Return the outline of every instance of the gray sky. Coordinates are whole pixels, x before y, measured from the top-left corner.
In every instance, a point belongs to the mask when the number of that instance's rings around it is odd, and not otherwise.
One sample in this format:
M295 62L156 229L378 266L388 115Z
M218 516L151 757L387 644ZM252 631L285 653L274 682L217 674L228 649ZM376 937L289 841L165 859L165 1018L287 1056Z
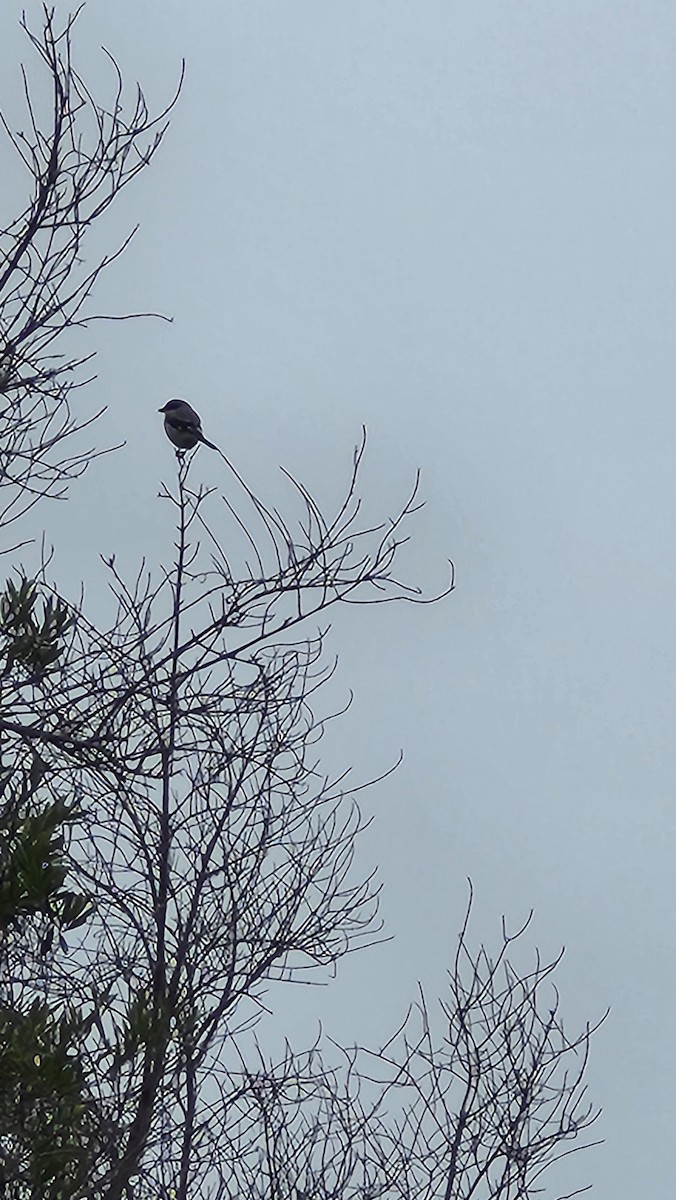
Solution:
M167 513L154 497L174 467L155 409L171 395L185 395L201 411L204 426L266 498L283 502L279 462L300 475L328 503L336 497L363 421L370 433L364 488L375 512L391 512L420 465L427 504L408 558L410 575L431 589L444 585L448 556L458 565L458 591L440 607L350 612L336 624L340 695L354 687L355 705L326 750L366 774L389 764L403 745L405 765L366 802L379 814L362 861L380 863L390 944L347 961L327 992L276 994L278 1024L302 1043L318 1012L332 1035L349 1042L388 1034L421 980L438 991L464 908L467 874L477 887L475 934L492 938L504 911L517 922L534 906L533 938L549 953L565 944L562 1009L572 1024L614 1009L595 1046L588 1078L593 1098L604 1105L603 1146L579 1164L602 1200L671 1195L675 1099L674 749L676 568L673 549L675 394L676 7L657 0L510 0L211 1L91 0L80 22L81 62L90 81L108 77L95 46L104 43L157 106L169 95L185 55L186 87L162 155L118 212L111 230L141 220L139 237L103 288L99 301L113 309L163 308L175 323L101 326L97 398L111 406L102 435L115 440L133 426L134 440L84 481L67 508L49 516L63 580L99 578L95 555L115 550L131 565L154 544L167 545ZM10 4L3 5L3 93L17 80ZM205 451L198 469L212 483L215 468Z

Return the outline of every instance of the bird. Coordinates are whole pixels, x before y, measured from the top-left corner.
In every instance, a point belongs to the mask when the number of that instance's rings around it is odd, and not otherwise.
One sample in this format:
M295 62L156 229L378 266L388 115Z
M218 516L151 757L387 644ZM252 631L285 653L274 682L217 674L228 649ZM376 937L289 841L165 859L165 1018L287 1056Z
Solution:
M177 449L178 454L194 448L199 442L212 449L217 450L217 446L205 438L202 431L200 417L190 405L182 399L174 398L157 411L164 414L164 429L168 438Z

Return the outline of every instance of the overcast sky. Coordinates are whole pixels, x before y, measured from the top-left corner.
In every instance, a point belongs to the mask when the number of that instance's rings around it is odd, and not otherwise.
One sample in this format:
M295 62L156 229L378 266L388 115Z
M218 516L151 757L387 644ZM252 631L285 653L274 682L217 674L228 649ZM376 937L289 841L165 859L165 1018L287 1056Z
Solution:
M169 396L184 395L200 410L205 428L268 500L284 502L280 463L302 477L328 505L337 495L363 422L370 431L364 490L375 516L391 513L420 466L426 505L407 559L409 576L431 590L445 585L447 558L457 563L458 591L436 608L355 610L338 620L330 647L341 654L336 696L355 689L354 707L326 747L332 762L352 761L359 776L388 766L403 746L405 764L365 802L378 814L362 860L380 864L389 944L345 962L334 985L321 994L277 993L275 1020L302 1045L317 1013L339 1040L372 1040L389 1033L422 979L431 996L439 989L464 909L468 874L476 884L476 937L495 938L503 911L517 923L534 907L533 939L547 954L568 947L561 973L562 1011L573 1027L613 1006L592 1053L590 1092L606 1111L599 1131L607 1141L580 1166L601 1200L672 1195L676 1060L675 795L675 408L676 6L660 0L191 0L91 0L79 22L80 66L88 80L104 90L111 75L98 45L113 50L130 82L141 79L152 107L168 99L185 56L185 89L160 157L110 222L111 235L140 220L139 236L103 288L99 301L114 310L163 309L174 323L98 326L99 376L91 398L111 406L100 437L130 443L96 468L48 523L63 584L98 580L97 553L116 551L129 566L170 539L157 485L175 469L156 410ZM18 3L4 3L1 20L2 96L18 87ZM203 452L198 472L214 484L215 460Z

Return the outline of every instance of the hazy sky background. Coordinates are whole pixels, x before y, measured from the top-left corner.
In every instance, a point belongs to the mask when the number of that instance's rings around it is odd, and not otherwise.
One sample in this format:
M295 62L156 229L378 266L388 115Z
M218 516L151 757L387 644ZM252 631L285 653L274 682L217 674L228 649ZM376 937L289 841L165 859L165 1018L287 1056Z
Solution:
M355 691L354 707L327 743L328 763L353 762L359 776L379 771L406 749L402 769L364 802L378 819L364 846L362 864L380 863L389 944L346 961L330 989L276 993L277 1024L301 1045L311 1040L317 1014L339 1040L376 1040L390 1032L422 979L430 996L439 991L463 912L469 874L477 891L475 935L494 941L503 911L517 923L534 907L533 939L547 954L568 947L561 973L562 1011L572 1027L612 1006L611 1018L596 1040L589 1072L590 1095L604 1106L603 1145L578 1166L601 1200L670 1196L673 1192L676 942L674 918L674 783L676 562L674 556L676 96L676 5L654 0L407 0L241 0L237 3L165 0L90 1L79 23L80 67L98 90L113 81L99 44L113 50L130 82L140 79L154 108L168 99L185 56L186 86L162 154L108 223L111 236L140 220L141 232L98 296L113 311L162 308L175 323L97 326L99 379L90 398L111 406L99 437L130 442L100 464L47 521L65 587L87 578L95 602L101 578L95 555L115 551L129 568L170 543L169 512L155 497L175 467L156 410L170 395L185 395L201 412L205 428L266 498L281 505L286 494L279 463L300 475L328 505L338 496L362 422L370 430L364 489L374 515L390 514L420 465L427 504L406 560L408 576L431 590L445 585L448 556L457 562L458 591L437 608L351 610L338 619L331 647L341 655L336 697ZM18 4L2 5L2 97L18 92ZM209 483L220 483L218 460L203 451L197 469Z

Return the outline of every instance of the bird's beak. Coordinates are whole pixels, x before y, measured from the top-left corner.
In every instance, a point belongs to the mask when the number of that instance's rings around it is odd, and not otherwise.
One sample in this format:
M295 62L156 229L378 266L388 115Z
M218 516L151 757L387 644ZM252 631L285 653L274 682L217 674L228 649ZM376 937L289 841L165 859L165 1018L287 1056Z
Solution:
M159 409L158 410L159 413L164 413L166 409L166 406L163 407Z

